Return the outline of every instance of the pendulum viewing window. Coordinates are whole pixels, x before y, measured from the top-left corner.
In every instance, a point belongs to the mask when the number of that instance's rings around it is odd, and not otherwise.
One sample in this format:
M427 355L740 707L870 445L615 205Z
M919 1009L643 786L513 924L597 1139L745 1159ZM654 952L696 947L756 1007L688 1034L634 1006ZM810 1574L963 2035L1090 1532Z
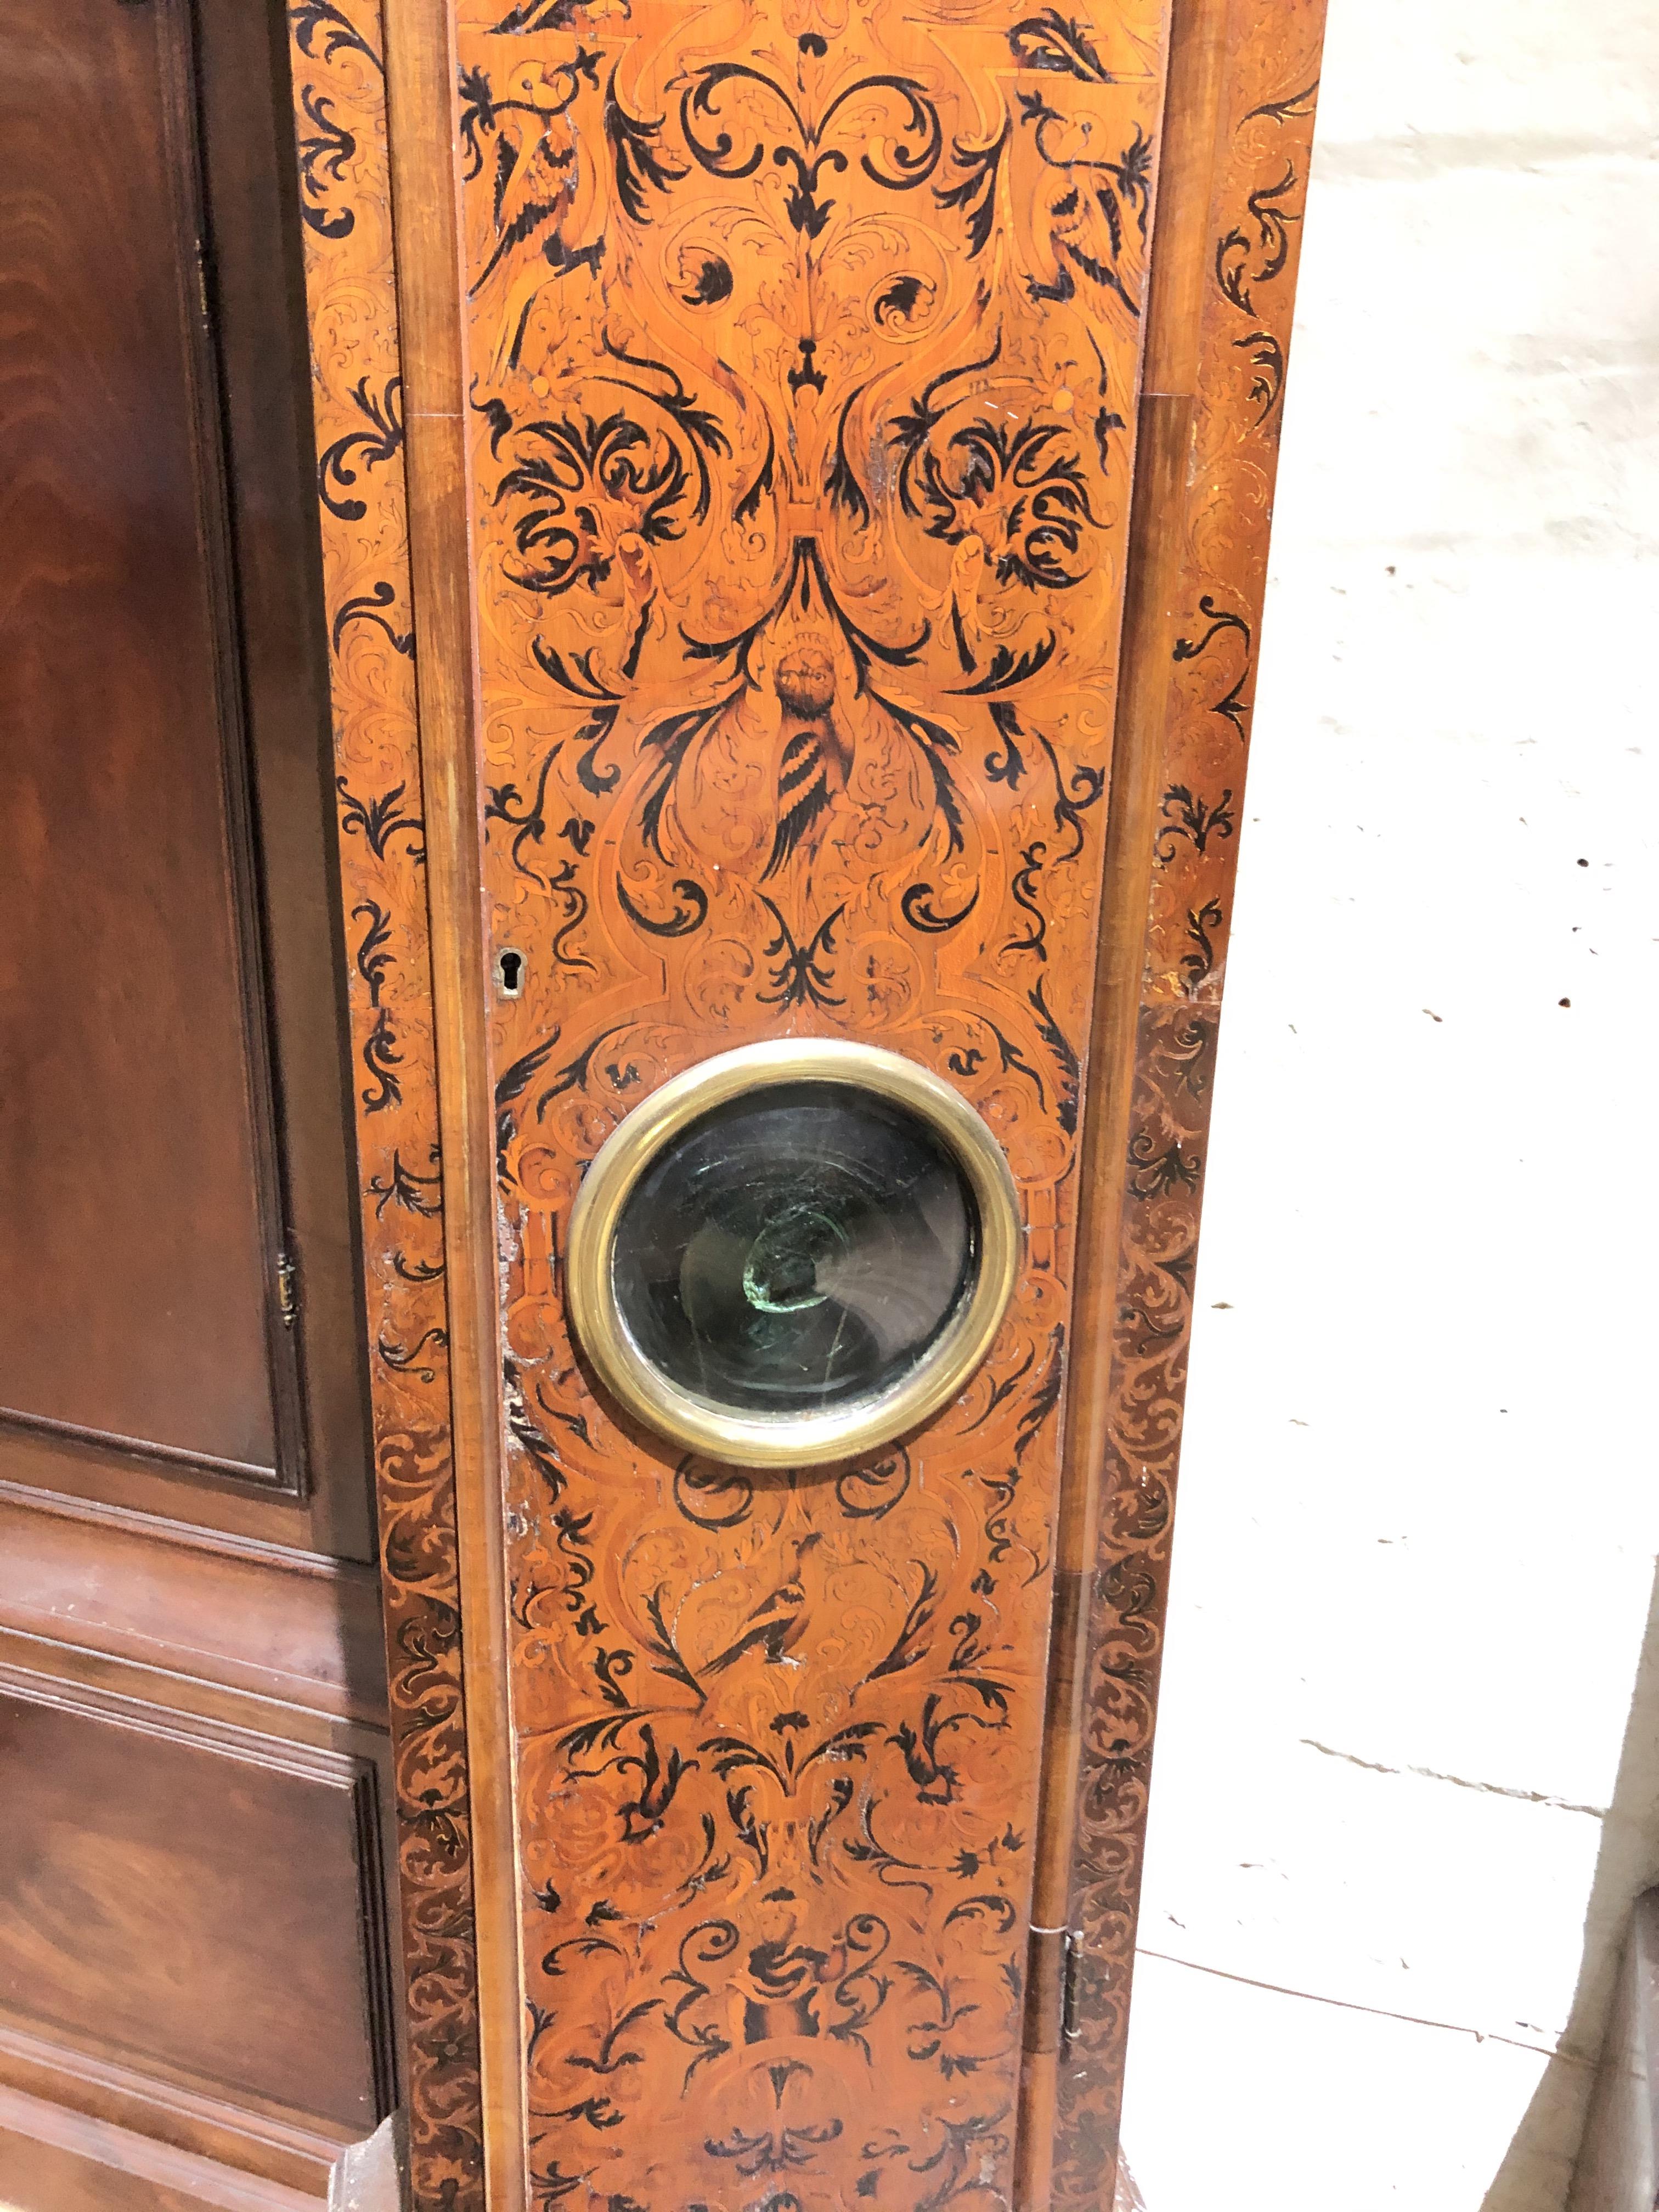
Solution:
M977 1205L962 1166L929 1125L909 1109L844 1083L793 1083L738 1097L702 1115L667 1144L635 1184L619 1218L611 1259L613 1291L622 1319L641 1353L680 1386L720 1405L756 1412L805 1412L890 1388L927 1354L969 1293L981 1242Z
M912 1427L949 1401L988 1350L1012 1285L1021 1237L1013 1183L1001 1151L980 1117L943 1080L889 1051L810 1039L749 1047L707 1061L667 1083L618 1126L590 1166L571 1220L568 1281L575 1332L600 1378L635 1415L673 1440L710 1455L756 1464L807 1464L843 1458Z

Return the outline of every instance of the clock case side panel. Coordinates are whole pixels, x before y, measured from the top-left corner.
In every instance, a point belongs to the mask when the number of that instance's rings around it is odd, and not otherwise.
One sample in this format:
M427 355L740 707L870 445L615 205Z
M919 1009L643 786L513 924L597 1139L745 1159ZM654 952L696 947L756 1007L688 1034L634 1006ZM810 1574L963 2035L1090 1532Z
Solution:
M1049 1702L1050 1729L1022 2100L1023 2204L1109 2204L1113 2187L1209 1115L1267 567L1273 487L1321 58L1325 0L1176 0L1137 465L1085 1150L1076 1358L1068 1413Z

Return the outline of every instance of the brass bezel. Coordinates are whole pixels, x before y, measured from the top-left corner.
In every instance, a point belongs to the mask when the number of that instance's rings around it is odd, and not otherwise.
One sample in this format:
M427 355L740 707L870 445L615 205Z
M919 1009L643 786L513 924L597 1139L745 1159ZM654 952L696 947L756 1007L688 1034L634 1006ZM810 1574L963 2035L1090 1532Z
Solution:
M787 1039L749 1045L710 1058L665 1083L617 1126L588 1168L570 1216L565 1273L568 1309L579 1340L609 1391L646 1425L682 1448L720 1462L757 1468L794 1468L845 1461L916 1428L954 1398L991 1347L1016 1281L1023 1239L1017 1190L1005 1153L979 1115L945 1081L891 1051L864 1044L826 1039ZM975 1288L938 1341L901 1382L827 1413L786 1416L738 1413L684 1389L663 1375L638 1349L617 1306L611 1277L613 1240L623 1205L646 1166L683 1127L712 1109L752 1090L814 1079L859 1085L910 1109L927 1121L959 1161L979 1206L981 1250Z

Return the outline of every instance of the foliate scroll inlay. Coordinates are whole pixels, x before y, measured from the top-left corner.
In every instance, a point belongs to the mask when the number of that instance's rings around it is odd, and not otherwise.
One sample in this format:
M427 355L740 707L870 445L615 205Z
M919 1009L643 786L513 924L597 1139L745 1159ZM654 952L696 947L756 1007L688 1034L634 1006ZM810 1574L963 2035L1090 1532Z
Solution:
M1226 76L1200 328L1199 385L1184 480L1178 591L1162 643L1173 672L1165 726L1157 736L1161 792L1135 1054L1103 1491L1090 1611L1091 1641L1070 1923L1083 1933L1079 2033L1061 2070L1054 2190L1057 2205L1094 2206L1115 2154L1212 1090L1267 556L1281 401L1318 77L1324 0L1232 0L1225 12Z
M1091 18L979 0L721 0L708 5L467 3L459 57L490 891L498 942L526 950L523 995L498 1006L495 1042L507 1308L508 1525L532 2195L617 2207L885 2204L916 2212L1010 2191L1074 1211L1073 1183L1100 878L1161 54L1160 12L1136 0ZM634 1103L723 1047L789 1033L868 1038L955 1084L1003 1141L1022 1194L1025 1261L1001 1336L963 1396L917 1437L844 1468L772 1475L675 1456L626 1424L588 1384L559 1297L563 1238L582 1170Z
M483 2172L466 1747L460 1686L460 1624L448 1411L447 1329L421 763L416 718L400 356L386 128L385 26L377 0L297 0L289 15L300 211L303 222L319 524L328 631L337 815L348 965L373 1425L395 1764L413 2201L417 2212L483 2212Z

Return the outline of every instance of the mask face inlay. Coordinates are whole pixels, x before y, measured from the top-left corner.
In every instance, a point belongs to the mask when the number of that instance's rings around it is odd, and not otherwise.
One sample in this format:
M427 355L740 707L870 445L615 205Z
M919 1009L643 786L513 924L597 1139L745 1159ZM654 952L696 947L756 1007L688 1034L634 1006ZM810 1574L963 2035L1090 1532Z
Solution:
M617 1128L590 1169L572 1220L568 1278L573 1315L581 1342L611 1391L653 1428L701 1453L754 1464L803 1464L842 1458L915 1425L953 1395L988 1348L1011 1286L1019 1238L1012 1184L1000 1152L980 1118L944 1083L892 1053L806 1040L754 1047L706 1062L665 1085Z

